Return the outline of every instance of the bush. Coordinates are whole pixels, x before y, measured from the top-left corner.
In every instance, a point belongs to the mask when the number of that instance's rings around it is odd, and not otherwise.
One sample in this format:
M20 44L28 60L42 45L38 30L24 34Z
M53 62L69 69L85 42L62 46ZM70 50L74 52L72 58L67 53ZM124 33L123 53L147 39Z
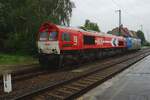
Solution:
M17 52L15 51L20 52L26 52L28 54L33 53L31 54L35 54L36 53L36 49L35 36L33 34L29 34L28 32L28 34L24 33L16 33L12 34L9 34L8 38L9 39L5 40L5 48L7 48L7 50L5 51L10 52Z
M150 46L150 42L146 41L145 41L143 45L144 46Z

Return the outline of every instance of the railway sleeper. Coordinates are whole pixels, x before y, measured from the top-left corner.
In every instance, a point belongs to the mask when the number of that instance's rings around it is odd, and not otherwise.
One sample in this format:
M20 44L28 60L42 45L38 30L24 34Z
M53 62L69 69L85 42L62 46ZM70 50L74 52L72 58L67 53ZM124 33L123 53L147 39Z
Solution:
M61 89L56 90L63 93L71 94L72 92L72 91L65 89L59 88Z
M59 87L58 88L46 93L45 96L49 96L51 98L60 99L64 99L64 97L68 97L67 96L74 93L76 91L69 88ZM45 100L45 99L44 98L44 100ZM51 100L51 99L50 98L50 100Z
M79 90L80 90L85 87L85 85L77 83L77 82L73 83L72 82L71 86L79 88Z
M98 78L102 78L106 75L102 75L101 72L97 73L91 76L96 78L100 79Z
M46 95L47 96L60 99L63 99L65 95L69 95L68 94L57 91L50 91L52 92L47 92Z
M103 78L104 77L100 77L91 76L87 77L87 78L94 81L97 81Z
M62 86L61 88L60 86L60 90L69 91L71 93L77 91L77 90L65 87L66 86Z
M63 98L53 97L55 96L46 95L44 99L42 100L63 100ZM39 99L34 99L37 100Z
M43 95L39 95L31 98L34 100L44 100L45 98L45 96Z
M95 81L93 81L89 80L91 81L86 80L82 79L84 80L80 80L79 83L84 84L88 84L89 85L93 83L93 82L97 82Z
M89 85L87 84L85 84L78 82L74 83L73 84L73 85L81 87L85 87Z
M78 84L82 84L85 88L86 87L93 84L94 83L98 81L88 82L90 81L79 81Z
M63 86L66 88L72 89L76 91L80 90L80 88L79 87L69 86Z
M111 71L113 70L106 70L102 72L100 72L99 77L102 78L98 80L101 80L109 76L109 75L115 73ZM98 76L97 75L97 77L98 77Z
M88 82L90 85L90 81L92 84L92 82L96 82L98 80L94 80L87 78L80 81L83 82Z

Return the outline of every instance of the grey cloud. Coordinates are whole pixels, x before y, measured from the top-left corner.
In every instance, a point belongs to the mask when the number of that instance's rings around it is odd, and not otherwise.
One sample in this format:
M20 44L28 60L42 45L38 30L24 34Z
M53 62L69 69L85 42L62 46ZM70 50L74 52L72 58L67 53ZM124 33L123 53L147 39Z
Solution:
M144 30L146 38L150 41L149 33L150 31L150 10L150 0L113 0L73 0L71 1L75 2L76 8L73 8L73 15L71 21L71 25L74 26L79 26L84 24L85 19L90 19L90 20L98 23L102 31L106 32L111 29L118 26L118 14L116 13L115 12L116 9L122 9L122 23L130 29L134 30L138 30L139 29L141 24L144 26ZM113 1L115 1L116 4L115 5Z

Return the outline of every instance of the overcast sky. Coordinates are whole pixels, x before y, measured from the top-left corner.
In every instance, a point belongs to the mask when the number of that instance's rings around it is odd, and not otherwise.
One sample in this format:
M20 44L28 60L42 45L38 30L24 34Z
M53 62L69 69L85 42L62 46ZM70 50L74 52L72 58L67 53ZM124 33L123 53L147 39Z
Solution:
M150 0L71 0L75 3L76 7L77 8L73 8L73 14L71 20L71 25L77 27L75 26L79 26L83 25L86 19L89 19L90 21L98 23L99 27L100 27L101 31L106 32L111 29L118 26L118 13L114 11L120 9L122 10L122 24L126 27L127 27L131 30L135 30L136 32L139 28L140 30L140 26L143 25L143 30L145 33L146 39L150 41Z

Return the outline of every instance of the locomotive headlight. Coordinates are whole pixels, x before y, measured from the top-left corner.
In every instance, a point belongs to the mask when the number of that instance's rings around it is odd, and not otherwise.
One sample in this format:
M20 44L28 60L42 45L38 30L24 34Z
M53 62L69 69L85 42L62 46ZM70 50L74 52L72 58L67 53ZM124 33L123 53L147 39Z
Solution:
M52 49L53 52L55 52L55 49Z
M57 50L56 49L52 49L52 51L53 53L57 54Z
M40 52L38 53L42 53L42 49L37 50Z

